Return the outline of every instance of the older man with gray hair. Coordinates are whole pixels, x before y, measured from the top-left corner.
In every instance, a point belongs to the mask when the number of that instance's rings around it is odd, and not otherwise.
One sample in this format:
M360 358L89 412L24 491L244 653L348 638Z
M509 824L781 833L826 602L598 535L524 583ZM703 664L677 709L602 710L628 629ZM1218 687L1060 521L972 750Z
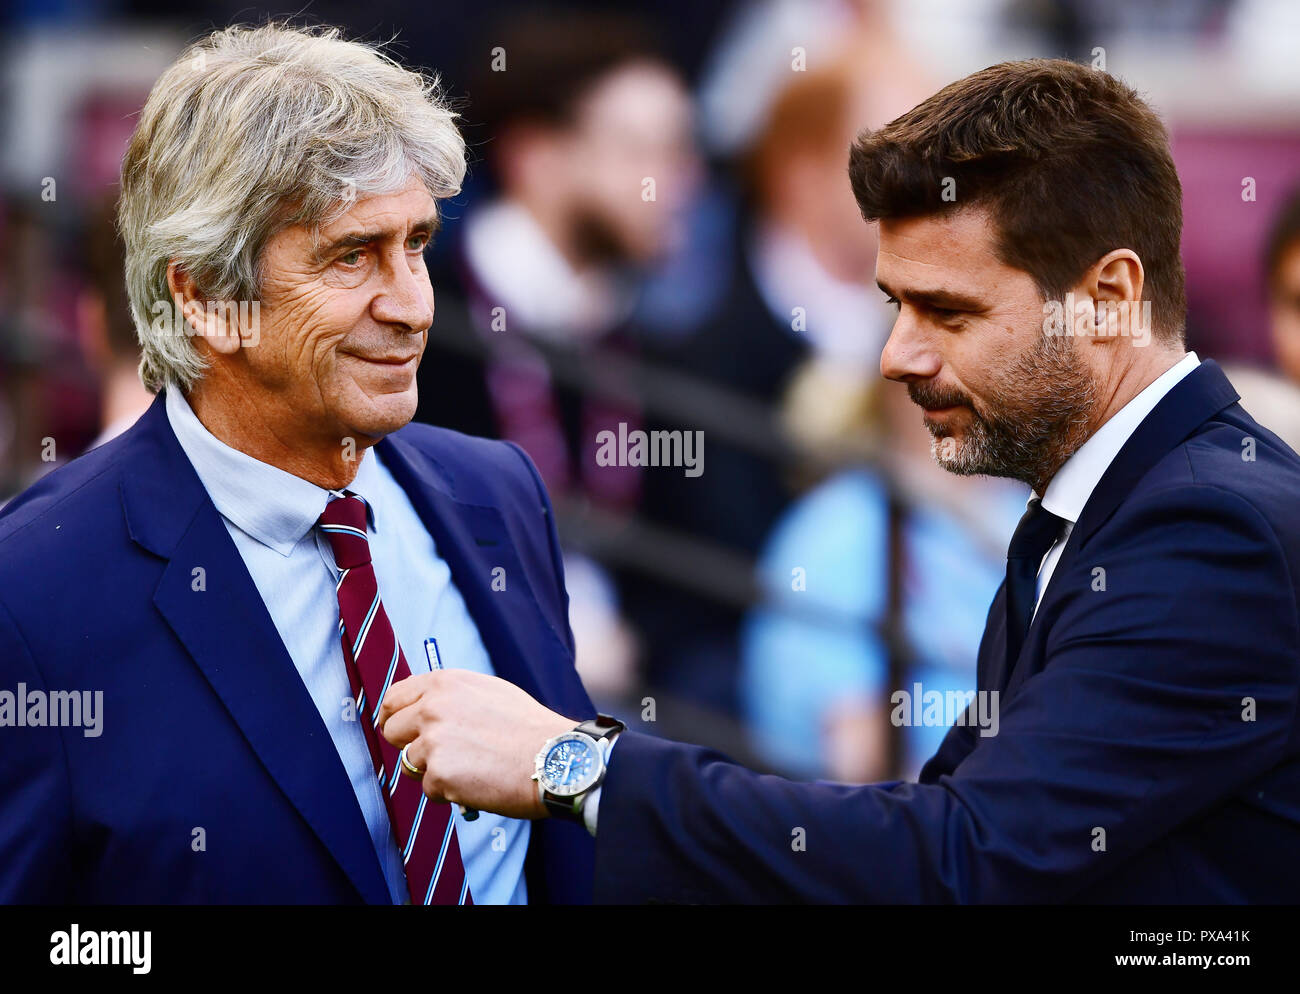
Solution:
M382 736L377 717L387 692L407 676L444 668L498 676L575 721L595 714L575 671L562 568L547 494L520 448L409 422L416 408L416 377L435 303L423 253L438 226L438 201L458 192L465 170L463 142L434 82L336 31L271 26L222 30L193 45L157 80L123 161L120 216L130 303L143 352L140 375L157 399L130 431L39 481L0 513L0 691L0 902L433 903L581 902L591 898L592 840L581 825L481 815L426 797L421 768ZM93 729L65 705L70 693L102 699Z

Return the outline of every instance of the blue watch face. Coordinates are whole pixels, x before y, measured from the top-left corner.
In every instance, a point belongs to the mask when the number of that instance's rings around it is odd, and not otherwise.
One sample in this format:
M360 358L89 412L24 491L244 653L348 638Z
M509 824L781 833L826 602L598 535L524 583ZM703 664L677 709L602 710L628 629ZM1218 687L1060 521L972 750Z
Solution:
M599 757L596 749L590 741L580 738L565 738L552 746L543 760L543 773L547 789L556 794L571 795L587 788L599 773Z

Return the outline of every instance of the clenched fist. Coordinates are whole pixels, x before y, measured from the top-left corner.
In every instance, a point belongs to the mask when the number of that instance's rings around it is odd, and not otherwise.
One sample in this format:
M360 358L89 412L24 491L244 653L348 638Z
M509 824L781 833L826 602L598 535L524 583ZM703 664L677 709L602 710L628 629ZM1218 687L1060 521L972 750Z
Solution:
M462 670L440 670L409 677L391 686L379 712L379 731L396 748L407 746L407 760L423 772L423 791L430 797L515 818L535 819L548 816L532 778L535 756L549 738L573 729L579 721L550 711L512 683L493 676Z

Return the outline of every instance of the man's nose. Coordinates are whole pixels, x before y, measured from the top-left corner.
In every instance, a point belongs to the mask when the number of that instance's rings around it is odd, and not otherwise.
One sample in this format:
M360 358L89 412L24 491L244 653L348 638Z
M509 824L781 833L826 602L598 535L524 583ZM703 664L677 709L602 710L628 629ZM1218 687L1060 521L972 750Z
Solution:
M880 366L882 375L888 379L907 382L932 378L938 373L942 363L938 351L929 337L922 332L914 318L910 316L905 307L899 314L882 351Z
M387 324L405 325L412 332L424 333L431 326L433 317L432 290L427 274L422 267L414 272L404 255L387 266L386 285L373 302L372 309L375 319Z

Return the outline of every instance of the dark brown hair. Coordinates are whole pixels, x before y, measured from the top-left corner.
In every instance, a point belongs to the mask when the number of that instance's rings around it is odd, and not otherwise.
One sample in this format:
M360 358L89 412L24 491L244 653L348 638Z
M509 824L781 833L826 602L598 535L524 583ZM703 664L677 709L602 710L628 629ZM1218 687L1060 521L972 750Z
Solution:
M1277 289L1280 270L1284 257L1294 244L1300 243L1300 186L1291 192L1271 225L1266 243L1264 263L1267 285L1270 291Z
M987 208L995 226L997 250L1002 261L1033 276L1045 300L1061 297L1097 259L1114 248L1129 248L1138 254L1144 267L1144 297L1151 300L1153 329L1165 340L1180 340L1186 311L1183 269L1179 252L1182 222L1181 185L1169 151L1167 134L1157 115L1131 88L1105 72L1064 60L1037 59L997 64L947 86L905 114L875 131L863 131L850 149L849 174L856 199L866 220L938 214L969 207ZM955 182L955 201L942 197L949 178Z
M471 78L469 124L484 126L487 140L497 139L509 125L524 122L559 128L569 125L579 102L609 73L638 61L667 64L654 26L634 15L550 7L530 13L515 12L499 20L484 36L485 41ZM503 72L494 62L497 50L505 61Z

